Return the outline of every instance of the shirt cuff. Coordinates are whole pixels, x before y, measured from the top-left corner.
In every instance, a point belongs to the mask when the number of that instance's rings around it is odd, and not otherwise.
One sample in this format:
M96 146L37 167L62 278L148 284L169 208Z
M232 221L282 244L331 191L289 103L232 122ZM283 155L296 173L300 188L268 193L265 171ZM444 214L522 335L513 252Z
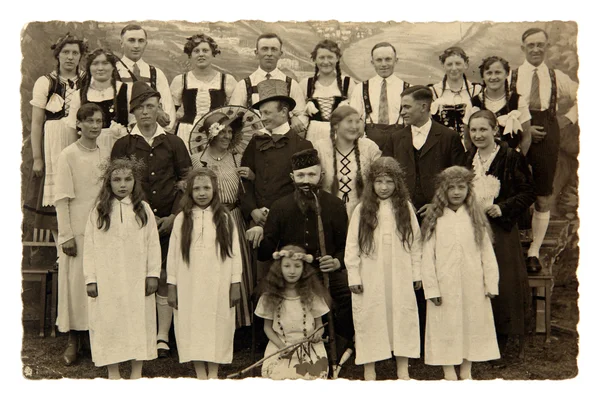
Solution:
M232 277L231 283L241 283L241 274L233 274Z
M176 277L172 275L168 275L167 278L167 284L177 285L177 281Z

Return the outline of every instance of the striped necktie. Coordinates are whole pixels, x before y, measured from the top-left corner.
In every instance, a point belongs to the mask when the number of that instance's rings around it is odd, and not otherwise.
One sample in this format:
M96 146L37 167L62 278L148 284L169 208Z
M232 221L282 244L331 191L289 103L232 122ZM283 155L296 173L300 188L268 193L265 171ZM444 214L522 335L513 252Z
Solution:
M381 92L380 96L378 120L379 124L389 124L388 98L387 97L387 83L386 79L383 79L381 87Z
M530 97L529 108L532 110L541 110L540 90L540 86L539 77L537 72L537 68L535 68L533 73L530 93Z
M141 80L140 70L138 65L136 64L138 63L134 63L133 66L133 71L132 71L135 77L139 80Z

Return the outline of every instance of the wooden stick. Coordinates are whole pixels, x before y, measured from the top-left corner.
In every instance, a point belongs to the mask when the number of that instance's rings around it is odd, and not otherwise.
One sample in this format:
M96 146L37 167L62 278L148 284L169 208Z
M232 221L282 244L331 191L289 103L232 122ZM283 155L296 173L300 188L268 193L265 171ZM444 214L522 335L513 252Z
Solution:
M236 373L228 375L225 379L229 379L243 374L264 363L268 359L285 351L293 348L293 352L303 344L313 340L315 334L325 327L328 323L325 323L306 338L300 342L289 345L283 348L268 356L264 357L250 366Z

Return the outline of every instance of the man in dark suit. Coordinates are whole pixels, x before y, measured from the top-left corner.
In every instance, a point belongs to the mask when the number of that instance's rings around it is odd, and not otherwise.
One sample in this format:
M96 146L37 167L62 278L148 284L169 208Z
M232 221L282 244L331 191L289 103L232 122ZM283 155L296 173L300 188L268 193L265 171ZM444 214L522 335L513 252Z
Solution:
M414 86L406 89L401 95L401 115L407 127L391 135L383 146L383 156L390 156L395 158L404 169L406 182L414 206L420 219L424 217L435 192L435 179L440 172L453 165L464 165L466 155L459 136L456 132L447 128L431 119L430 108L433 99L431 91L426 86Z

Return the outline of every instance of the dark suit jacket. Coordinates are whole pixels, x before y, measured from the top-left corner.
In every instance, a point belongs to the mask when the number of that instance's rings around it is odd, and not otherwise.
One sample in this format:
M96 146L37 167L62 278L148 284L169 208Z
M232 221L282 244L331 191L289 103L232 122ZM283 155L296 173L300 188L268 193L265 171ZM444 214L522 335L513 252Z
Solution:
M430 202L435 192L435 181L438 174L448 167L456 165L464 165L466 154L458 133L432 120L432 126L425 143L422 148L420 157L418 161L422 190L425 198ZM382 150L383 156L393 157L399 162L405 173L406 183L412 199L414 200L416 184L416 166L410 125L389 136ZM418 208L424 204L414 204Z

